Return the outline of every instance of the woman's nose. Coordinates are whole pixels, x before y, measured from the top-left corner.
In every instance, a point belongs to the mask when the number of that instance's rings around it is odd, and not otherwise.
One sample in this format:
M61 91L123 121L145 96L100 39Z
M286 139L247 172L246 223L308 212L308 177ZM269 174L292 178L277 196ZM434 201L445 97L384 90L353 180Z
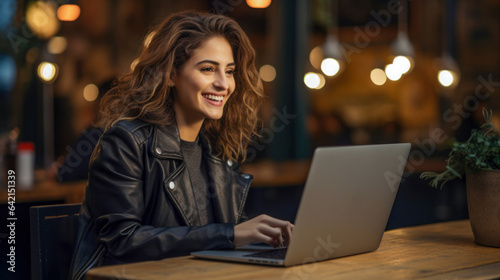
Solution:
M226 77L224 72L222 73L217 73L214 78L214 86L219 89L226 90L229 88L229 85Z

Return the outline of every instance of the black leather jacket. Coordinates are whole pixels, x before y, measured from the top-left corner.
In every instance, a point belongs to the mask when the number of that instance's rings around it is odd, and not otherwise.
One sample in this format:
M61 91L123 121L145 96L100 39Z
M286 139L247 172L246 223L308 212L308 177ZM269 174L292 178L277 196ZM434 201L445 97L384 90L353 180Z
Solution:
M81 209L78 236L70 273L71 279L81 279L89 269L95 266L158 259L186 255L195 250L233 248L234 225L245 219L243 209L246 198L252 179L252 175L237 173L236 164L230 161L224 162L212 155L208 141L201 137L209 181L209 191L212 201L216 223L201 226L195 203L189 175L181 152L179 131L176 126L160 126L137 120L132 121L120 121L104 133L96 147L90 167L89 179L84 202Z

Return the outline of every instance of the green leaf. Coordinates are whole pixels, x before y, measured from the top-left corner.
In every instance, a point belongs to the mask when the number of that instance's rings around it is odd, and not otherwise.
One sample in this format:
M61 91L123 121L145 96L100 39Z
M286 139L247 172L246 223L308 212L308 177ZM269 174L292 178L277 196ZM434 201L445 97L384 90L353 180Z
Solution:
M450 165L446 166L447 171L448 170L454 175L459 178L462 178L461 174L459 173L454 169L450 166L448 166Z

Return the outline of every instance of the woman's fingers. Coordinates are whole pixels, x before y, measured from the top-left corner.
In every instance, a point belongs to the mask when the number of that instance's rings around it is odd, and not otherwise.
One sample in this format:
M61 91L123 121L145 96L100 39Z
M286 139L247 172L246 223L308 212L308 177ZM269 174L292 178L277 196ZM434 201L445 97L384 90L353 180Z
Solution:
M261 218L263 223L275 228L275 229L279 230L279 236L277 236L277 233L273 231L275 237L279 242L279 244L283 243L283 241L285 242L284 246L289 246L292 237L294 225L287 221L281 220L265 215L264 214ZM284 236L284 241L283 239Z
M272 227L268 225L260 225L259 227L259 231L267 236L271 237L271 238L279 240L280 238L281 240L282 232L280 228Z
M287 247L290 243L293 231L293 225L287 221L280 220L266 215L262 215L243 223L235 226L235 245L239 246L253 242L264 242L276 247L283 245L283 242Z

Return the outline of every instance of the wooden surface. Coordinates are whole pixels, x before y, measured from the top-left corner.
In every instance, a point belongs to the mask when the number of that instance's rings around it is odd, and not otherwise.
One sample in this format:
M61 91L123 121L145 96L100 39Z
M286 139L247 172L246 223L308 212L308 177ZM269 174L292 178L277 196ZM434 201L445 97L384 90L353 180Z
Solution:
M500 248L496 248L481 246L474 243L469 221L465 220L392 230L385 233L378 251L315 263L285 268L204 260L195 258L190 256L130 264L96 268L91 270L86 275L88 280L116 279L237 279L394 279L497 279L500 275Z
M16 188L15 197L15 202L53 201L58 200L63 200L67 203L79 203L83 202L87 181L80 181L64 183L48 180L46 180L35 184L31 190L21 190L20 188ZM0 203L6 203L8 199L7 189L5 188L0 190Z

